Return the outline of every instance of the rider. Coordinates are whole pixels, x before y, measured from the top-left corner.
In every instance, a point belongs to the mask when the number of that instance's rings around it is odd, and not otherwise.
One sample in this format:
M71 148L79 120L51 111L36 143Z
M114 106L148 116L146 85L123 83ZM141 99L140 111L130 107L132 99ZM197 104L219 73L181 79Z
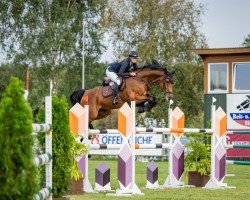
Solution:
M138 55L137 51L131 51L128 57L119 62L114 62L108 65L110 66L106 69L106 74L114 83L114 89L113 96L112 100L114 105L117 105L117 98L119 85L121 84L121 80L120 77L136 76L136 73L134 72L128 72L132 69L137 69L138 67L136 63L137 61Z

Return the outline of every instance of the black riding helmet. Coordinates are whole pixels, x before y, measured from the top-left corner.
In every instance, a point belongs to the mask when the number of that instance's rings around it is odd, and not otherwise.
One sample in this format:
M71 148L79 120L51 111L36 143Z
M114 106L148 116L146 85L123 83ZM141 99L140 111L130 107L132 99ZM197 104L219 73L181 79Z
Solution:
M138 52L136 51L131 51L129 55L129 57L138 58Z

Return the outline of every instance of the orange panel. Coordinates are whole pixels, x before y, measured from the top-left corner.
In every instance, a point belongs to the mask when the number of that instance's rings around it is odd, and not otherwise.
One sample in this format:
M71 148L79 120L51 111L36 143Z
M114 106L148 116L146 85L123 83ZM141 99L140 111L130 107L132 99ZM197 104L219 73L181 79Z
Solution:
M132 122L133 118L132 114L132 110L128 104L126 103L119 109L118 114L118 129L121 134L126 137L130 135L132 133L133 127L132 128L133 123Z
M171 128L170 132L174 133L172 132L177 133L183 133L184 131L184 129L182 128Z
M179 107L176 107L172 113L172 127L170 128L176 129L183 129L184 127L185 116L183 112L181 111ZM178 132L173 132L173 134L179 137L181 134L182 136L182 132L179 131L181 130L176 131Z
M79 131L76 130L78 129L77 118L73 113L69 111L69 117L70 131L75 134Z
M226 134L227 128L227 118L226 114L220 106L216 111L215 114L215 133L217 136L218 137L224 136Z
M85 126L85 124L86 110L78 103L76 103L69 111L69 120L70 128L71 132L78 135L82 135L85 130L86 132L86 128L84 128L89 126Z

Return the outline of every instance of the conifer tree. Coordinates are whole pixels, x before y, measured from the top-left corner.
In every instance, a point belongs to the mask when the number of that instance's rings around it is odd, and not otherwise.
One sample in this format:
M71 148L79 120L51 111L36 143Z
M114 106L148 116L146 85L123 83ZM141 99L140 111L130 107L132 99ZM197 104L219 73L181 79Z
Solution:
M3 94L0 106L0 150L1 154L0 159L0 199L17 199L22 200L33 199L33 197L38 191L37 169L34 164L33 160L34 158L32 150L33 143L32 132L32 114L31 110L23 96L24 92L23 85L17 78L11 78L10 83Z

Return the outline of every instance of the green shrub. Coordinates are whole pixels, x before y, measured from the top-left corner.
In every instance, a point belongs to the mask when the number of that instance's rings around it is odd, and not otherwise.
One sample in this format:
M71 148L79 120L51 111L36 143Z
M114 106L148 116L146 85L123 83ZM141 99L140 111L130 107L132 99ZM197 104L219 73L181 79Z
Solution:
M70 132L69 127L68 110L68 106L66 98L53 97L52 104L52 147L53 169L53 182L52 187L53 197L60 197L64 195L69 189L70 185L71 173L73 162L74 161L71 148L74 142L74 138ZM44 122L45 118L44 113L44 109L39 109L38 120L40 122ZM44 144L44 136L40 141Z
M77 157L80 157L87 153L88 153L88 151L87 147L83 144L75 140L74 141L72 144L71 151L73 160L73 164L71 170L71 178L75 179L76 181L83 177L83 175L81 171L79 170L77 161L76 160Z
M1 154L0 159L0 199L16 199L20 200L24 199L26 200L33 199L33 197L39 190L38 186L37 169L34 164L34 156L32 150L33 143L32 130L32 111L23 97L24 92L23 85L17 78L11 78L10 83L3 94L0 106L0 150Z
M211 145L204 142L204 139L203 134L196 134L198 133L187 135L190 140L185 146L186 151L187 149L187 154L185 157L185 172L198 172L202 175L209 175L211 171Z

